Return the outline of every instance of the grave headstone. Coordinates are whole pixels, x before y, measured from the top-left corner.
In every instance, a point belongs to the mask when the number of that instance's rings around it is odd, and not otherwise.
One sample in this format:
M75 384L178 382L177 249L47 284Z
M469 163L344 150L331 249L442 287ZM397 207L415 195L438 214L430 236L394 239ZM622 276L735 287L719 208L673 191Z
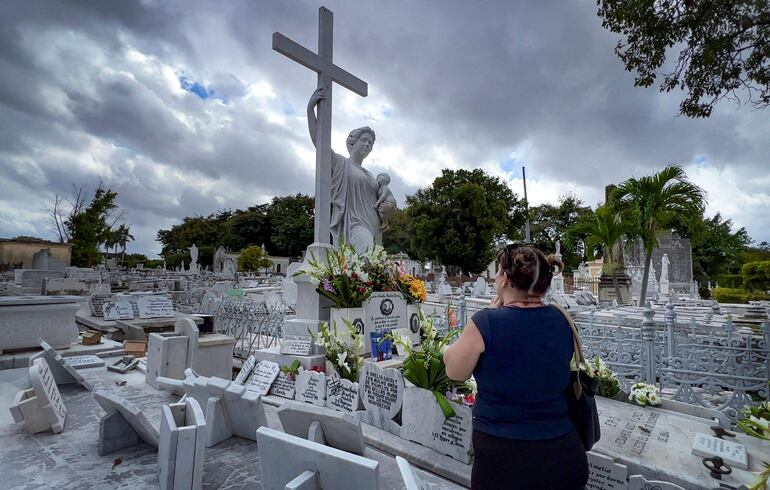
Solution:
M99 446L98 450L100 455L105 455L134 445L142 441L157 448L159 441L158 431L152 424L142 410L131 402L113 393L102 391L94 392L94 398L106 413L100 421L99 440Z
M81 295L89 292L89 287L85 282L79 281L69 278L53 278L49 277L44 279L42 293L45 295Z
M327 377L326 400L325 404L327 408L350 413L357 412L359 405L359 384L346 379L341 378L335 371L332 375Z
M104 303L109 302L114 302L114 297L109 291L109 287L107 287L108 291L105 293L97 291L92 293L89 297L88 301L88 305L92 316L97 317L103 317L103 307Z
M464 463L469 463L472 443L472 411L470 407L454 403L452 405L456 415L449 418L445 417L432 392L421 388L407 387L404 391L404 406L402 417L401 437L424 445Z
M43 348L43 352L37 353L29 358L30 367L34 363L36 359L43 358L47 361L49 367L57 384L68 384L75 383L79 384L90 391L93 389L92 385L52 347L48 343L42 339L38 339L39 345Z
M393 420L401 410L404 391L404 379L402 374L396 369L391 368L383 369L373 363L364 363L359 373L359 384L360 398L366 411L361 414L362 421L398 435L400 430Z
M363 304L364 312L364 322L365 326L364 337L368 342L371 332L389 332L394 329L407 327L407 313L406 302L400 292L373 292Z
M70 356L64 359L67 363L76 369L83 369L87 368L100 367L105 365L105 360L95 355L83 355L81 356Z
M289 374L281 372L278 375L270 388L268 394L290 399L295 399L295 381Z
M306 356L311 354L313 346L312 338L308 336L303 336L289 335L284 337L280 349L280 354Z
M11 415L16 422L24 421L27 428L33 434L51 429L55 434L63 431L66 419L66 408L60 394L52 373L45 359L40 358L35 360L29 370L29 378L31 389L23 390L18 394L10 408Z
M199 403L193 398L187 398L182 402L162 406L158 453L158 476L161 490L196 490L202 488L203 465L207 427L204 415Z
M163 318L174 317L174 312L172 303L170 299L164 296L153 295L151 296L145 296L138 299L137 304L139 312L139 318L144 319Z
M326 445L345 451L360 455L364 455L364 440L360 421L358 416L308 404L293 402L287 402L277 410L278 415L285 433L304 438L308 438L308 432L313 422L319 422L322 430Z
M255 392L261 396L267 394L271 386L280 372L280 366L275 362L263 360L256 364L252 372L245 381L244 385L247 390Z
M205 414L208 431L206 447L211 447L216 445L232 436L255 440L257 428L268 425L260 394L248 390L243 386L222 379L200 377L209 393L207 398Z
M103 303L102 308L103 316L104 320L130 320L134 318L134 314L132 306L130 302L122 301L115 302L107 302Z
M183 379L185 369L192 367L192 363L188 356L188 348L189 338L178 333L150 333L147 348L147 372L145 378L146 383L158 390L159 388L156 378L160 376L175 379Z
M256 364L256 358L252 354L243 364L241 369L236 377L234 381L237 384L243 385L246 380L251 373Z
M325 488L339 490L375 490L379 488L378 462L350 453L265 427L261 427L257 432L257 438L263 489L268 490L282 490L286 488L307 489Z
M745 445L701 433L696 433L693 443L691 453L704 458L708 457L719 456L729 465L746 470L748 467L748 456Z
M296 376L295 389L295 399L298 401L311 403L320 406L325 406L326 386L326 377L324 373L306 370L301 372Z
M626 490L628 487L627 477L628 471L627 466L616 463L613 458L591 451L587 452L589 472L589 479L585 490Z

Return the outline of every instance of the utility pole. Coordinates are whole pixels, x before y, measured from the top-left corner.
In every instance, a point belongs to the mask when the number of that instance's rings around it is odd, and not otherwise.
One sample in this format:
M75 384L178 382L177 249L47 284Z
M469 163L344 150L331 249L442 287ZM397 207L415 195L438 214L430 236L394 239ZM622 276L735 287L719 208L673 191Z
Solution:
M525 242L530 244L531 239L529 209L527 194L526 179L526 173L525 168L526 167L522 166L523 184L524 189L525 207L525 214L526 218L525 227Z

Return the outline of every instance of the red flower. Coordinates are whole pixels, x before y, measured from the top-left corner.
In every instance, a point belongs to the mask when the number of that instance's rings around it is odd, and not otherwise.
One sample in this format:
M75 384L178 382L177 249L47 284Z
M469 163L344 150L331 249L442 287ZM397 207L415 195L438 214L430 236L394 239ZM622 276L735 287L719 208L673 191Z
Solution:
M354 280L356 280L358 277L356 273L354 271L351 275L351 278Z
M320 372L318 373L323 373L325 372L323 367L319 366L312 366L310 370L311 371Z
M366 281L366 285L370 287L374 284L373 283L372 281L368 281L367 283Z
M358 290L358 292L363 294L365 292L365 288L363 287L359 287Z

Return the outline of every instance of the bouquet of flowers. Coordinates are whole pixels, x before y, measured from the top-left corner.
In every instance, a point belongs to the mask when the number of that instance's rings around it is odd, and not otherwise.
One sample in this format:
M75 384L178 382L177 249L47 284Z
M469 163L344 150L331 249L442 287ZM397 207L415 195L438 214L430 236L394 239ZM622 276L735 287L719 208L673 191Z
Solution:
M364 262L351 246L345 243L341 243L338 249L328 250L326 263L320 262L313 256L308 261L310 268L309 275L318 282L317 292L333 301L337 308L352 308L361 307L363 303L369 296L373 289L373 282L369 277L368 273L364 271Z
M439 337L434 326L435 314L430 316L427 320L421 315L422 330L421 335L423 339L421 349L416 351L409 342L404 342L401 338L390 336L393 341L402 345L407 354L403 362L402 369L404 377L416 386L430 391L431 390L446 419L457 415L449 402L447 394L455 400L462 396L464 402L465 396L474 394L472 385L467 382L461 382L450 379L446 374L443 353L452 339L459 334L459 330L450 331L444 338ZM471 400L475 401L475 397L471 397Z
M641 406L661 406L661 400L660 393L657 387L651 384L643 383L637 383L631 386L631 391L629 395L629 401L633 402Z
M362 264L362 268L372 282L373 291L400 291L398 280L401 274L397 264L388 258L386 250L381 245L375 245L370 252L368 249L360 258Z
M423 281L409 274L401 274L397 280L398 286L404 296L406 301L408 304L419 303L424 303L427 298L427 292Z
M770 402L767 401L753 407L748 407L744 409L744 418L740 419L737 424L746 433L755 437L766 440L770 440Z
M594 359L587 361L587 370L585 371L589 376L598 380L599 382L599 395L605 397L611 397L620 392L620 384L615 373L610 369L606 365L599 356L595 356Z
M355 328L350 322L346 321L346 326L352 342L352 346L348 345L337 333L336 324L330 329L329 324L325 322L321 324L317 335L310 333L317 345L324 347L326 351L326 358L332 365L341 378L347 379L353 382L358 382L358 374L362 363L361 358L358 353L363 345L360 336L356 334Z

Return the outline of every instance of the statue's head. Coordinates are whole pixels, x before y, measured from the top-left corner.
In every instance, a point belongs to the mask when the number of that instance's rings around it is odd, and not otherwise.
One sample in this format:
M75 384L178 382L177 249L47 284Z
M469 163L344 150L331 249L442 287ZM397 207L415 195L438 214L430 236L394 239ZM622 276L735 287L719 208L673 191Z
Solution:
M352 130L347 137L346 144L348 151L352 155L353 150L355 145L363 135L368 135L371 139L367 154L372 149L374 142L376 138L374 130L367 126Z
M377 182L382 186L386 186L390 184L391 179L389 175L388 174L383 172L384 173L379 173L376 177Z

